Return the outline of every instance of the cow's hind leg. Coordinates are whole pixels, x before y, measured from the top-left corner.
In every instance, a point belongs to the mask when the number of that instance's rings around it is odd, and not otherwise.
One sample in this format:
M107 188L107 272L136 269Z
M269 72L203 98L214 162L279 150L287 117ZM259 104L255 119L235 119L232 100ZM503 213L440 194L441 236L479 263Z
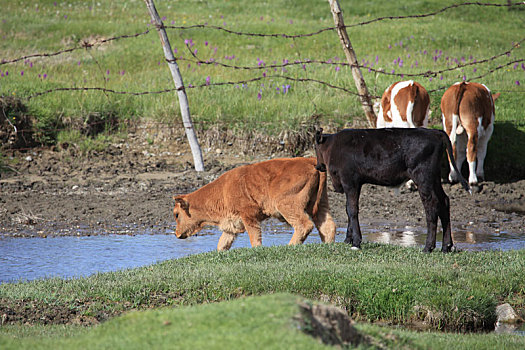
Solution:
M290 245L301 244L304 242L314 227L314 225L310 219L309 215L302 209L298 209L302 207L296 203L282 202L276 207L285 220L294 228L294 232L292 237L289 243Z
M484 162L487 150L488 142L492 135L494 126L490 124L487 129L484 133L480 133L480 136L478 142L477 158L476 173L478 180L482 181L485 179L484 172Z
M430 190L426 188L420 188L418 184L419 193L423 203L426 215L427 229L427 236L425 246L423 252L431 252L435 249L436 243L436 236L439 206L438 200L436 195L433 190Z
M443 237L442 252L447 253L451 251L453 244L451 232L450 211L450 201L448 197L443 190L440 182L438 182L435 187L435 191L438 197L439 203L439 217L441 222L443 233Z
M359 210L358 206L361 186L356 186L349 188L345 188L345 191L347 199L346 207L348 219L348 224L346 236L345 243L352 244L352 249L359 249L362 241L362 236L361 234L358 216Z
M326 191L320 201L318 212L312 218L317 229L318 229L321 240L325 243L331 243L335 241L336 227L335 223L329 211L329 206Z
M229 250L237 236L237 234L229 232L223 232L219 240L217 248L218 251L222 251Z

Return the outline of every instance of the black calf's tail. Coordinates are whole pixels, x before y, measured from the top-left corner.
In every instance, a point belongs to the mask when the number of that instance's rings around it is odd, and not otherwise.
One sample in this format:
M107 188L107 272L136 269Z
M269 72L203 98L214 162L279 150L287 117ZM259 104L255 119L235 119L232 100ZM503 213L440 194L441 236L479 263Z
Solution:
M458 169L454 158L452 146L449 138L447 134L443 131L441 131L441 136L450 160L450 165L451 163L458 176L459 180L461 184L465 190L472 194L471 188L470 187L467 182Z

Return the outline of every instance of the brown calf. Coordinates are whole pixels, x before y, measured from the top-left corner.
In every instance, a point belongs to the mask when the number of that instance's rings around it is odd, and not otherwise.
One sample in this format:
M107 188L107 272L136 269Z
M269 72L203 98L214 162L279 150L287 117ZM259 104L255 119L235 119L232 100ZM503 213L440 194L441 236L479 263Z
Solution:
M441 101L441 108L444 128L451 141L457 167L461 172L461 167L466 157L469 165L469 184L478 184L478 178L484 179L484 161L486 154L488 142L493 132L495 113L494 101L499 97L499 93L492 95L489 89L483 84L468 82L459 82L446 89ZM451 165L450 169L449 180L454 182L458 180L458 175Z
M281 158L238 167L225 173L214 181L189 194L175 197L174 215L177 224L175 233L177 237L183 239L196 233L206 225L216 225L223 232L217 246L217 250L229 250L238 234L248 231L251 246L260 246L262 242L260 222L269 217L274 217L287 222L295 229L289 244L302 244L316 224L322 242L334 242L336 226L330 214L326 186L326 174L315 170L316 158Z

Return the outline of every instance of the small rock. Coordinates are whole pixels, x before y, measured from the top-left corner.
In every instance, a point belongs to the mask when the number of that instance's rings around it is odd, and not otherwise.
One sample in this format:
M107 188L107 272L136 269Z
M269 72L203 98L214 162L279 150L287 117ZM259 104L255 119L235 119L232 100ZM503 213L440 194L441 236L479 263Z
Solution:
M33 158L30 156L28 156L24 159L29 162L33 161Z
M501 305L497 306L496 310L497 320L498 323L515 323L520 321L521 319L520 318L511 306L510 304L506 303Z

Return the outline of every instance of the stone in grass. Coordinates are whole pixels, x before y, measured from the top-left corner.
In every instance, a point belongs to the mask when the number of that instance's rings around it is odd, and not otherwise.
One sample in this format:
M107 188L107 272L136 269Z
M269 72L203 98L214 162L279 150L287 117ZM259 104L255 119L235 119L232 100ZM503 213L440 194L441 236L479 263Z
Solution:
M523 321L517 314L511 306L510 304L506 303L498 306L497 305L496 311L497 319L497 323L518 323Z
M299 306L301 314L298 318L300 324L300 328L305 332L313 336L321 339L323 343L331 345L337 345L342 346L350 344L356 346L366 340L355 328L351 319L344 310L333 306L320 304L316 305L302 302Z

